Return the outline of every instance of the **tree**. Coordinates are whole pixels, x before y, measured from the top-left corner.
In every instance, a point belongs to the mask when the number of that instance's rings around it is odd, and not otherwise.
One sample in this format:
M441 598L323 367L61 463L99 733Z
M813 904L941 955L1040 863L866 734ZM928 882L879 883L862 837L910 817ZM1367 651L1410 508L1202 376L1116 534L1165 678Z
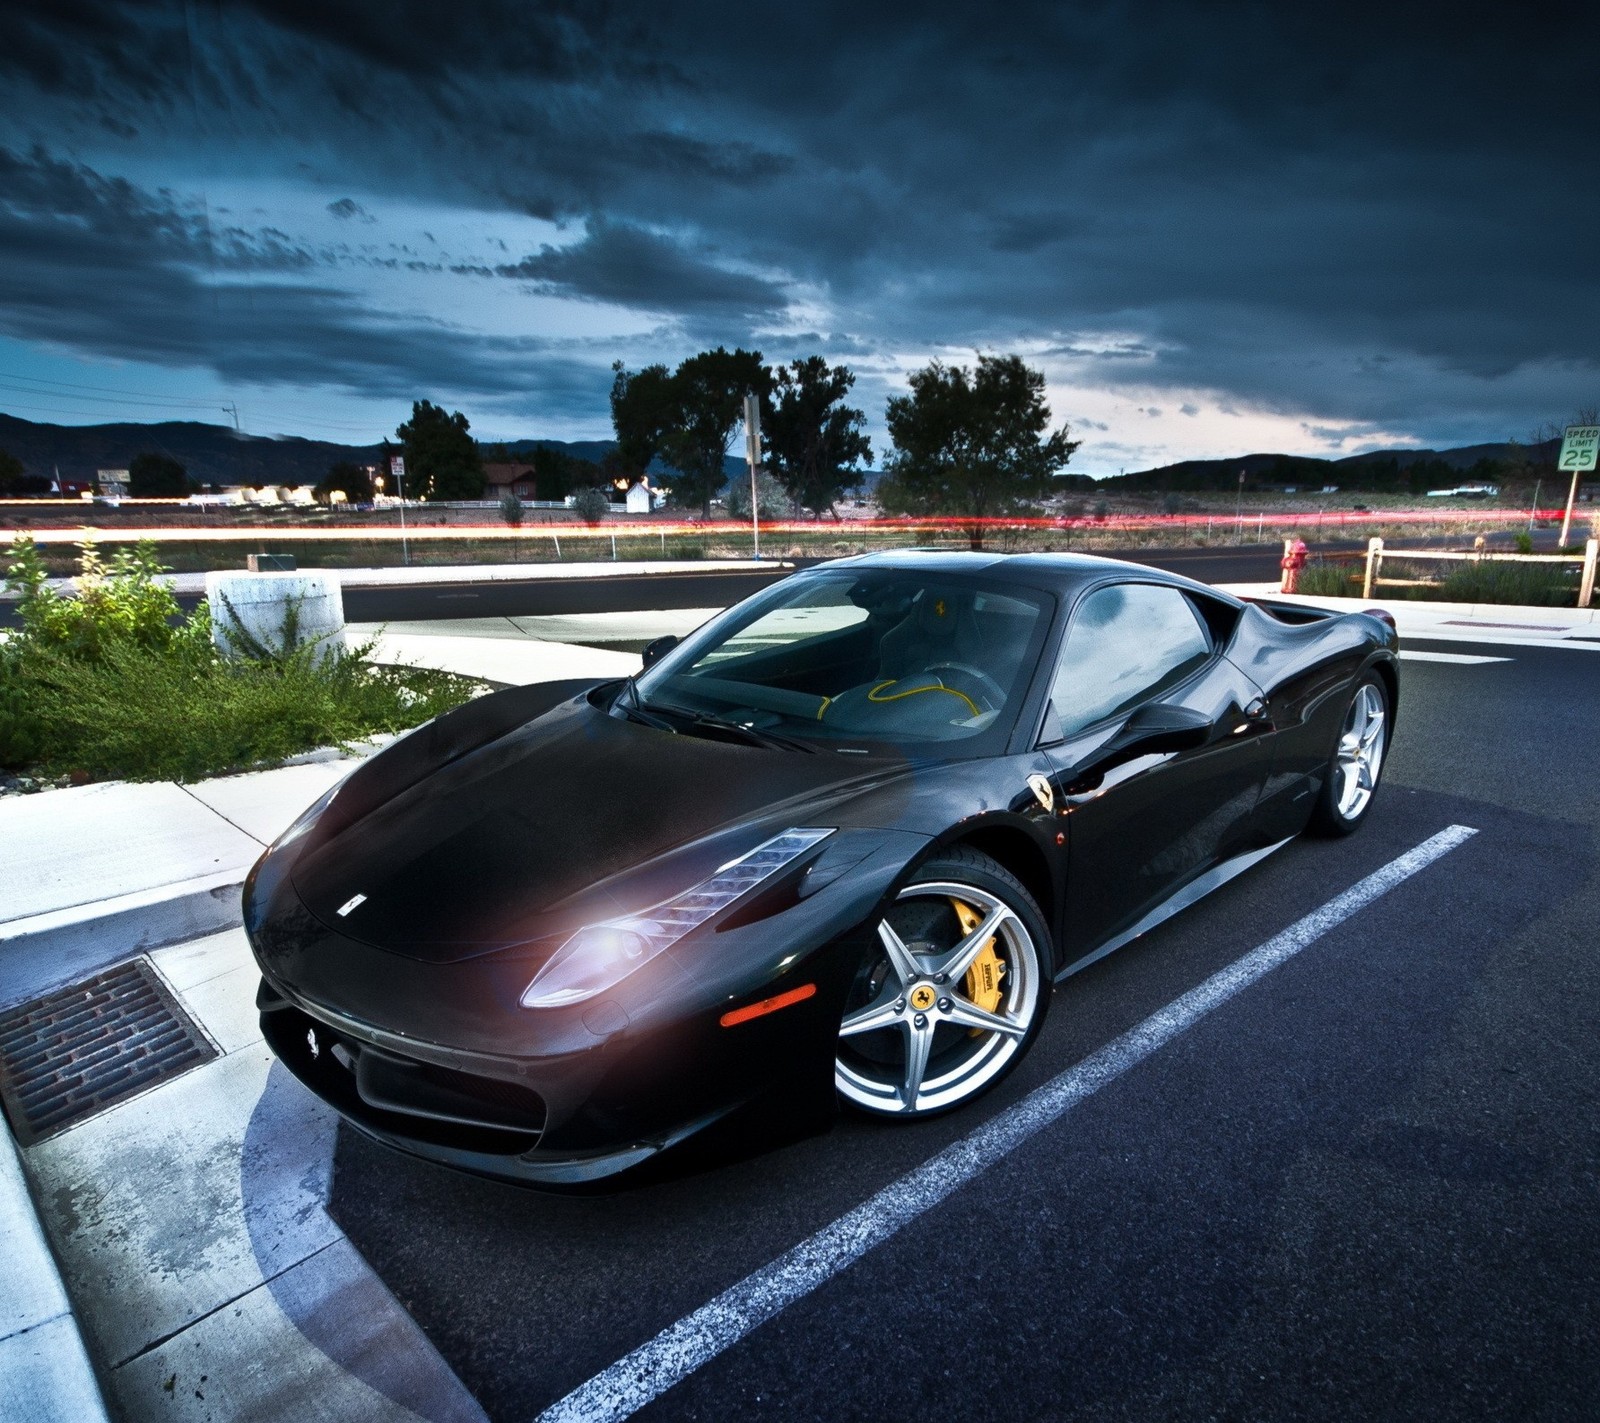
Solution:
M979 355L976 372L935 362L910 376L911 393L888 401L887 422L894 449L877 493L886 511L957 516L967 520L971 547L982 548L984 519L1023 512L1051 491L1053 475L1066 464L1079 442L1070 441L1066 427L1046 435L1051 416L1044 397L1044 377L1016 356Z
M599 466L554 446L538 445L532 450L529 461L533 468L536 492L539 499L549 501L561 501L576 490L599 484L604 477Z
M772 384L771 371L763 364L761 353L736 349L731 353L721 346L684 360L671 377L677 418L662 442L662 454L677 472L672 484L673 498L681 504L698 504L708 517L711 502L727 482L724 462L734 430L741 420L745 393L755 392L766 407Z
M500 499L500 511L503 519L507 526L514 529L520 527L524 516L524 504L514 490L507 490Z
M777 368L773 405L764 432L774 474L794 502L818 514L831 509L840 496L859 481L861 463L871 459L870 441L862 432L864 412L842 404L856 378L847 366L830 367L819 354Z
M763 470L756 476L758 513L762 519L782 519L789 514L790 495L773 475ZM726 503L727 511L732 517L744 520L750 519L750 483L747 475L730 479Z
M0 496L10 496L19 492L24 475L24 467L21 461L8 451L0 450Z
M189 493L189 482L185 468L180 462L168 455L145 451L133 457L129 466L129 495L136 498L181 497Z
M414 402L412 418L397 428L396 435L402 444L405 461L405 479L408 497L432 501L481 499L486 484L479 447L469 434L469 422L462 412L449 413L425 400Z
M334 490L342 492L350 503L370 503L375 495L371 476L365 468L348 461L341 461L333 464L326 475L314 488L314 494L326 500Z
M579 518L584 522L591 525L597 525L603 521L610 511L611 503L607 491L597 488L587 488L578 492L574 497L573 507Z
M631 485L643 476L652 460L662 450L667 434L678 424L678 402L672 376L664 364L649 365L636 373L629 373L618 360L613 366L614 378L610 399L617 445L613 460L618 475Z

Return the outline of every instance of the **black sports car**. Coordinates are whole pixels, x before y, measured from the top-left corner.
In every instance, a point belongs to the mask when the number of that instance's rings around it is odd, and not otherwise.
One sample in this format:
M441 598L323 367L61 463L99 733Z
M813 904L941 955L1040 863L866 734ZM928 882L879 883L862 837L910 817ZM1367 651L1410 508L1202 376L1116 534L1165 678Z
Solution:
M1002 1079L1038 1035L1056 982L1144 932L1306 829L1348 834L1370 809L1397 707L1397 636L1382 615L1249 603L1147 567L1085 556L900 553L842 560L792 575L717 617L686 639L652 643L642 673L623 682L530 684L484 696L396 741L315 804L261 857L245 888L245 920L263 975L259 999L265 1038L290 1069L362 1131L415 1154L505 1179L577 1184L636 1167L715 1123L752 1118L812 1129L844 1102L868 1113L917 1117L961 1106Z

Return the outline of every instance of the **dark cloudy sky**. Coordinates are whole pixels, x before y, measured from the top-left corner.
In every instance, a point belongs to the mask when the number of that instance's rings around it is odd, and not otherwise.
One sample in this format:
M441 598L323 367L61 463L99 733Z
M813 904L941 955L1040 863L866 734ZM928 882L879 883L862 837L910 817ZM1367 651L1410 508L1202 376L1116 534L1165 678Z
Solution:
M1600 211L1596 6L1233 3L1001 5L475 3L471 0L0 1L0 409L37 419L213 418L232 401L246 429L356 440L387 433L421 395L464 409L481 435L605 436L611 362L675 361L711 343L755 344L773 361L817 351L851 364L880 447L883 400L931 357L970 362L974 350L1019 351L1047 372L1053 409L1085 442L1074 463L1091 474L1254 448L1336 453L1401 443L1441 445L1518 436L1600 398L1596 335Z

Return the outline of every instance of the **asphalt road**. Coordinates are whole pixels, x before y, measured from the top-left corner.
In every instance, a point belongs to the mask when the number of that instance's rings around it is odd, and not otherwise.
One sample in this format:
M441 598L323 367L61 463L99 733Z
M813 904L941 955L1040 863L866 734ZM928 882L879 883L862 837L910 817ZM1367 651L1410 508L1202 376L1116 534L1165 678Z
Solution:
M1297 841L1193 909L1061 986L1037 1047L1004 1087L970 1109L930 1123L891 1126L844 1118L832 1133L609 1197L554 1198L457 1175L341 1132L332 1209L339 1222L495 1420L528 1420L608 1365L1380 867L1452 824L1480 833L1328 933L641 1410L640 1418L928 1419L1594 1419L1600 1371L1600 967L1597 963L1600 655L1576 650L1448 644L1435 651L1509 658L1480 665L1407 661L1398 729L1380 795L1363 830L1344 842Z

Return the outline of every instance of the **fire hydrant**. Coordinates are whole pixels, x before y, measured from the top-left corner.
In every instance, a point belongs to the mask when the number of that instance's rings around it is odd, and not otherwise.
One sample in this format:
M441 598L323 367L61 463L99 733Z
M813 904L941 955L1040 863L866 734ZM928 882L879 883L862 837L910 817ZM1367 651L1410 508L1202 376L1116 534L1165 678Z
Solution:
M1286 538L1284 542L1284 553L1280 563L1282 574L1280 590L1285 593L1297 593L1299 574L1308 561L1309 552L1308 547L1302 539L1296 538L1291 540Z

